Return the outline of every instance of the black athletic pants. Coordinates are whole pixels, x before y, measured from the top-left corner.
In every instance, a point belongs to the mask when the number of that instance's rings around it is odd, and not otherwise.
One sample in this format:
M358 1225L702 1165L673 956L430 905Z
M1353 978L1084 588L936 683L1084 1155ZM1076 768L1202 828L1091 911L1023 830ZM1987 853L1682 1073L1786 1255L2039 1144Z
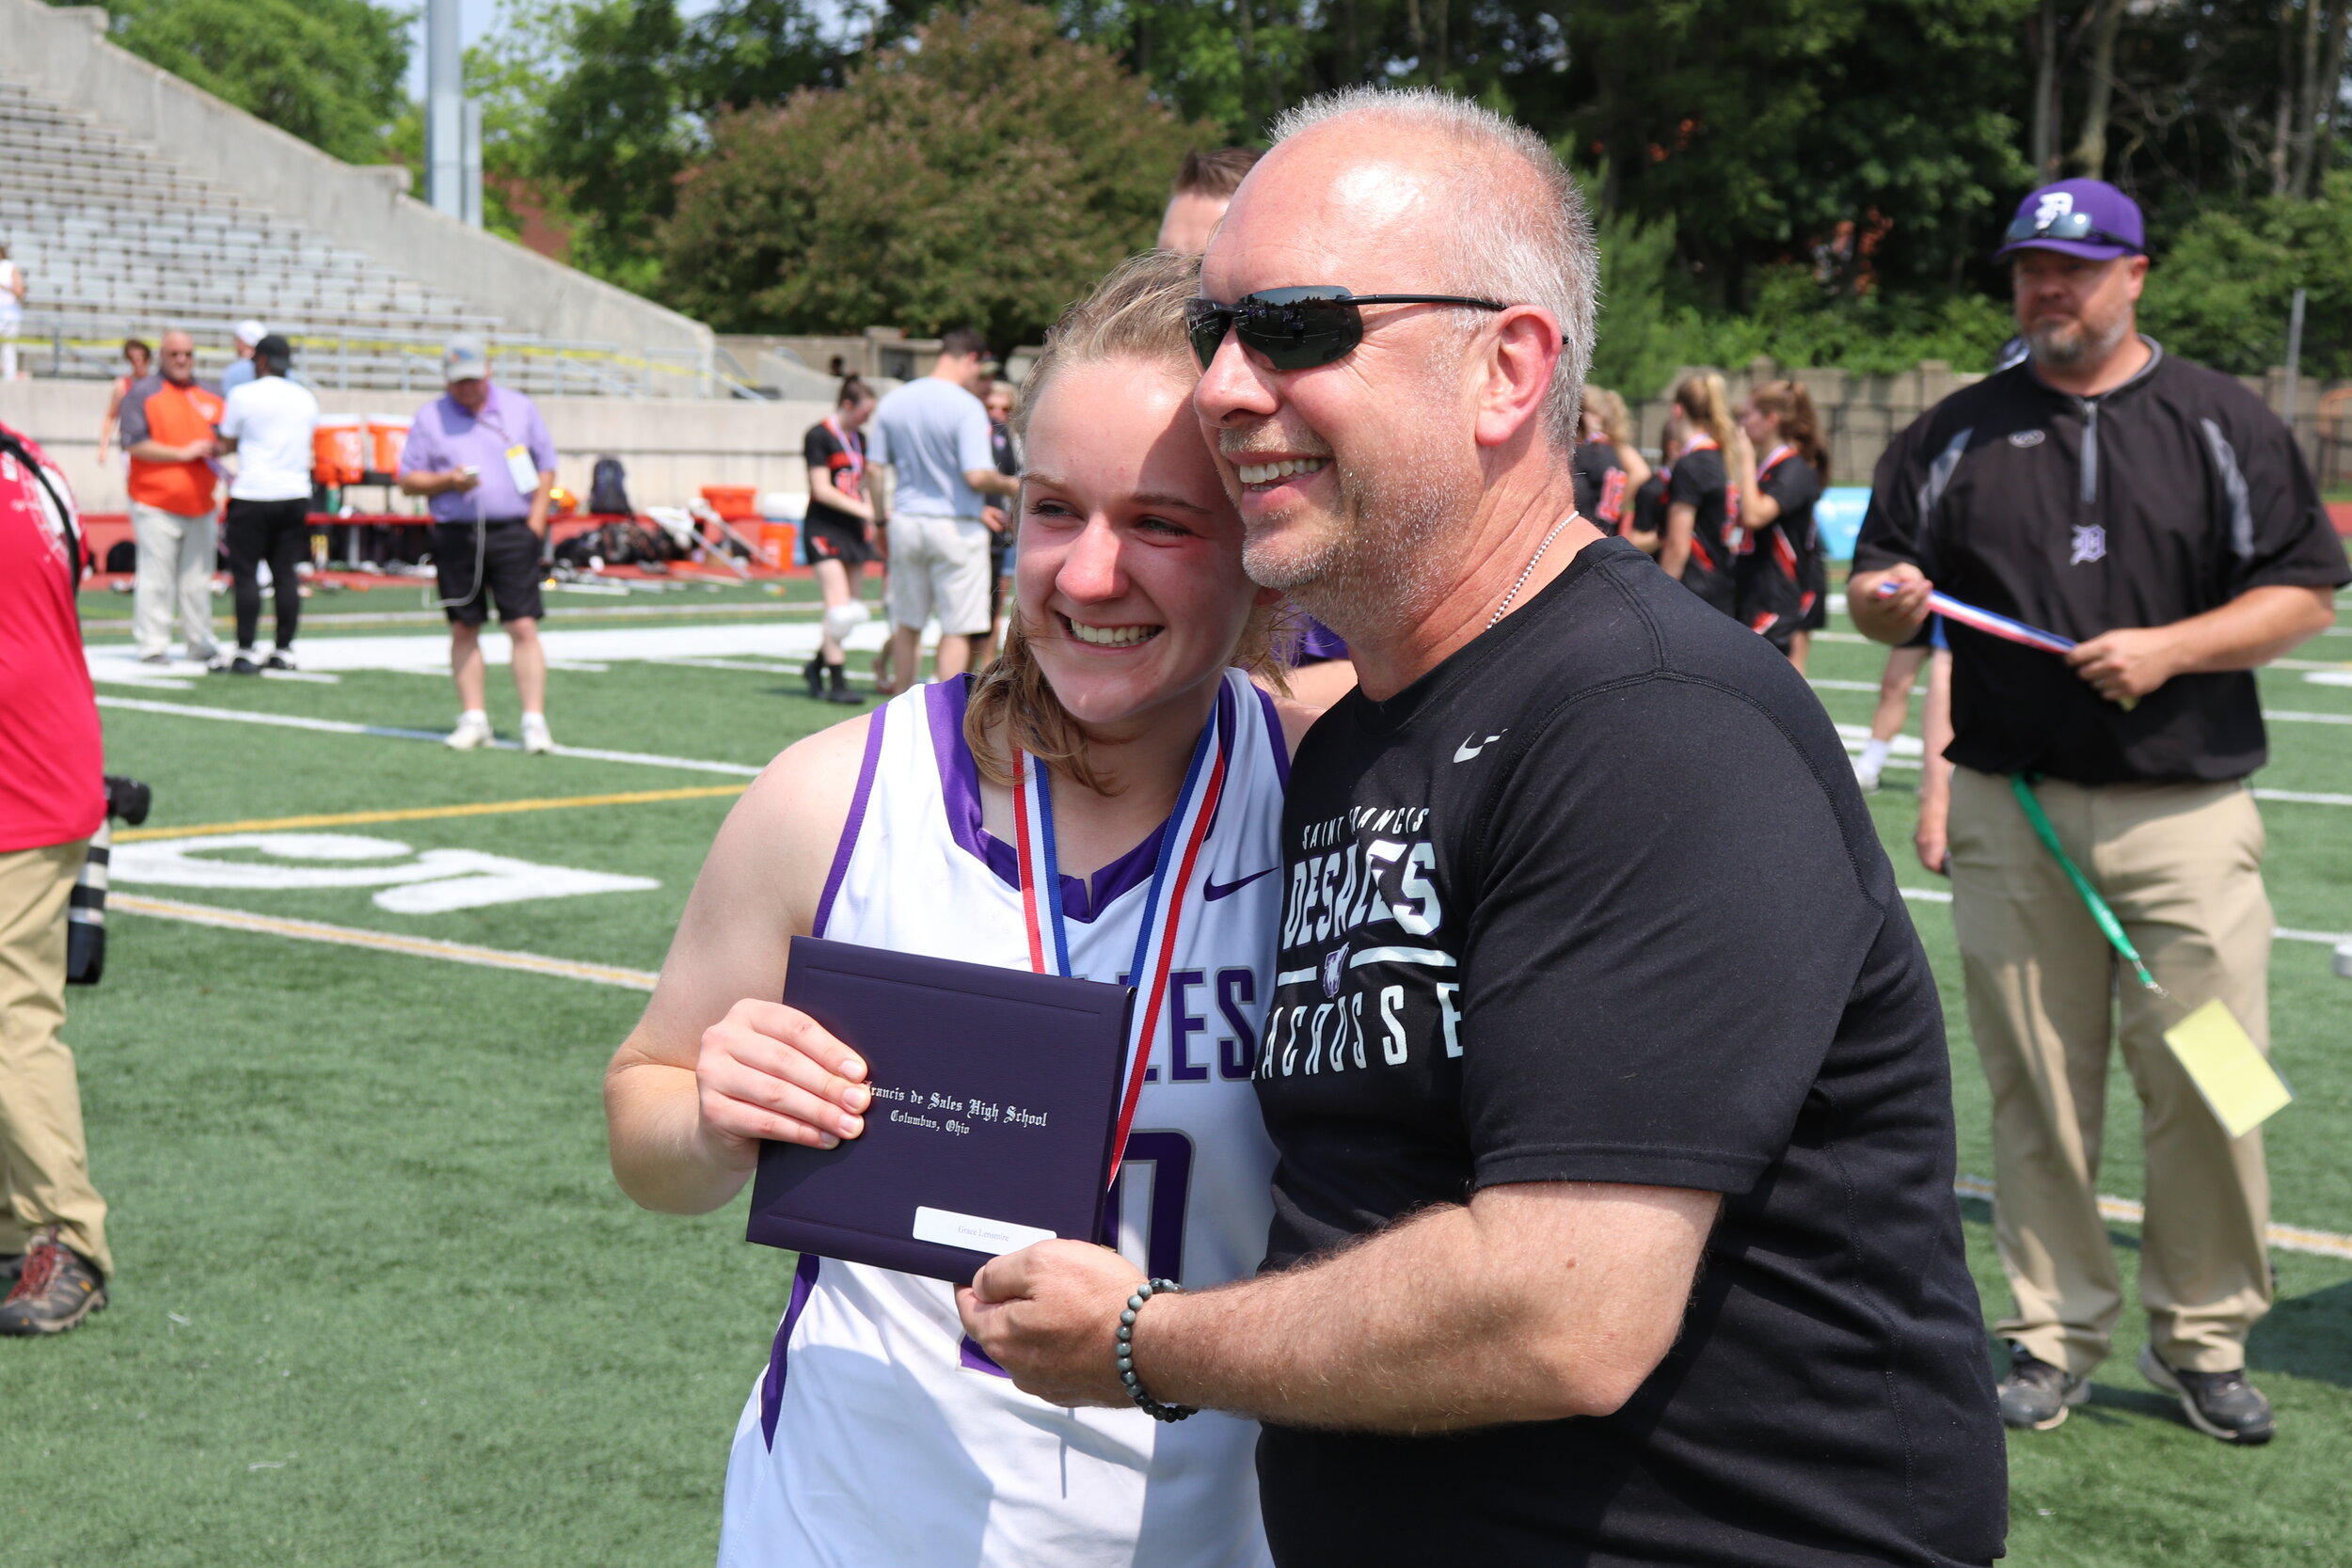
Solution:
M301 608L296 565L310 554L309 497L275 501L230 500L225 527L231 572L238 647L254 648L261 610L258 568L266 560L272 571L276 615L276 647L289 649L294 641Z

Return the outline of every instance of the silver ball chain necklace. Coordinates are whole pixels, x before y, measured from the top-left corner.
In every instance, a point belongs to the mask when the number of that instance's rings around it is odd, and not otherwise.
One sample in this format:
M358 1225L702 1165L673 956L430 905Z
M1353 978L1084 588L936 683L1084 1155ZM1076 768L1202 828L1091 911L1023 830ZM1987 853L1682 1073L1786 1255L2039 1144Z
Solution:
M1502 619L1553 540L1571 521L1577 520L1579 515L1573 510L1547 534L1493 614L1484 630L1491 630Z

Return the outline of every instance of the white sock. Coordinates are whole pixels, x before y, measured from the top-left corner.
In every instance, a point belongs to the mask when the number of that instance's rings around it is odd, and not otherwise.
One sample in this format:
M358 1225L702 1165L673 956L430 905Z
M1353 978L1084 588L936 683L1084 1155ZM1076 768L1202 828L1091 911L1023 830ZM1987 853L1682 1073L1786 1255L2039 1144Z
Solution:
M1892 741L1872 737L1865 742L1862 752L1855 763L1855 770L1858 777L1868 783L1874 783L1882 774L1892 749Z
M522 714L522 721L526 724L536 724L544 726L547 721L543 711L527 711Z
M477 724L486 725L486 710L479 709L468 709L461 712L461 724Z

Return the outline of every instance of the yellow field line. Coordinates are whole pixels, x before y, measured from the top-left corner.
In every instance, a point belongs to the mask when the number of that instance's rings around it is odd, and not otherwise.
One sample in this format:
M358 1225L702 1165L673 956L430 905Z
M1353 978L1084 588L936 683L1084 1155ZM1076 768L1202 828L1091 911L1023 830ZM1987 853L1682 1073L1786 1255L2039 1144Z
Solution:
M2268 1227L2267 1243L2279 1249L2352 1260L2352 1236L2307 1227L2274 1223ZM2105 1220L2137 1225L2145 1223L2144 1206L2137 1201L2102 1194L2097 1198L2098 1212ZM1993 1183L1981 1178L1963 1174L1953 1183L1958 1196L1990 1201L1995 1196Z
M114 843L250 832L498 815L549 810L648 803L723 797L740 794L746 784L727 784L560 798L534 799L246 820L183 827L156 827L127 830L113 834Z
M650 991L659 978L654 973L421 937L415 937L119 893L109 895L110 910L225 929L335 944Z

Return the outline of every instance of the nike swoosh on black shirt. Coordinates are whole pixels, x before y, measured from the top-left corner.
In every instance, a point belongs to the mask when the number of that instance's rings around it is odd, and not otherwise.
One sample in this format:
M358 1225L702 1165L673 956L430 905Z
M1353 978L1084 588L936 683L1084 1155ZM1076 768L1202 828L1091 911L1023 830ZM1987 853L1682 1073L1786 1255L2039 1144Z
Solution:
M1231 895L1248 884L1279 869L1279 867L1269 867L1242 878L1232 882L1220 884L1211 877L1204 881L1204 895L1207 900L1216 901Z

